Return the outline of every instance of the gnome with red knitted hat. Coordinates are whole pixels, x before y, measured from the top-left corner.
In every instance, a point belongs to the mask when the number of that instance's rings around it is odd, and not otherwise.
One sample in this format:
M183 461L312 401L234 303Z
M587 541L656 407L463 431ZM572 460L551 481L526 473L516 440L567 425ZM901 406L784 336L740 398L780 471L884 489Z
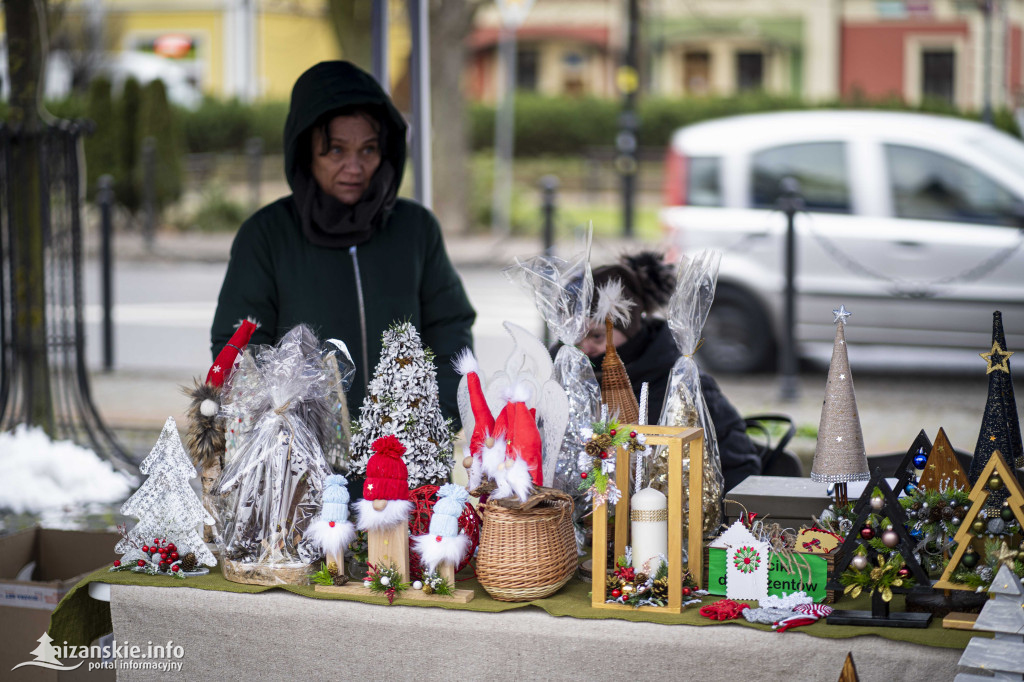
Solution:
M183 387L183 391L191 400L186 412L189 422L185 443L194 464L200 472L203 491L203 503L209 513L216 519L215 506L210 495L214 485L222 470L226 444L224 420L219 416L224 383L234 367L235 359L247 345L258 324L250 319L241 320L230 340L217 356L204 382L196 378L193 387ZM205 527L205 541L213 540L211 527Z
M483 462L483 453L486 448L494 448L494 418L484 396L479 373L478 363L471 349L467 347L457 355L453 363L457 372L466 377L471 410L474 418L473 432L465 449L463 464L468 474L468 488L472 490L478 487L482 481L484 473Z
M384 568L393 565L403 576L403 580L408 580L409 570L408 522L414 503L409 499L408 472L403 456L407 450L395 435L388 435L376 439L371 446L373 453L367 462L366 477L363 487L363 498L355 504L358 515L357 528L367 532L368 563Z

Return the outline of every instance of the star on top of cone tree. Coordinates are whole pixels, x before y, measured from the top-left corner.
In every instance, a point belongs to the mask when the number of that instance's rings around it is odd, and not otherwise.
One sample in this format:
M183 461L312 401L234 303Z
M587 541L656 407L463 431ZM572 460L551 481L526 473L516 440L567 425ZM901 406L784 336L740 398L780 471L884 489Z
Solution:
M843 306L834 311L836 329L833 351L827 378L825 397L820 419L816 448L810 476L813 481L844 484L853 481L867 480L870 476L845 340L846 319L852 314Z

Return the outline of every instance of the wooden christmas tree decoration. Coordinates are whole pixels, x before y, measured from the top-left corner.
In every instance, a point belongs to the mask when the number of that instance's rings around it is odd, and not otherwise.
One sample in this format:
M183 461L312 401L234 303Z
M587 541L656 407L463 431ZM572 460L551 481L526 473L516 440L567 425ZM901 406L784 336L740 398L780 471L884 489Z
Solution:
M885 559L869 542L876 534L880 535L883 543L891 550L890 554L899 553L904 565L898 569L898 576L903 579L912 577L918 585L927 588L930 583L929 577L916 558L916 543L906 531L907 520L903 510L880 468L876 468L854 508L855 520L836 557L829 586L836 591L837 602L844 588L839 577L849 568L855 571L870 571L873 575L880 566L879 558ZM927 627L931 619L931 613L890 613L885 590L872 588L872 611L835 610L827 619L828 624L862 625L879 625L921 628ZM872 514L888 519L890 528L877 529L865 523ZM911 590L898 585L886 588L890 593L904 593Z
M835 484L834 495L837 507L847 504L847 482L869 479L870 474L865 451L861 426L845 339L845 321L851 314L842 305L838 310L833 310L836 331L826 387L826 393L821 414L815 452L810 476L813 481Z
M1024 527L1024 495L1013 471L1006 463L999 451L994 451L969 494L971 504L954 538L957 548L939 579L935 584L935 588L973 590L976 586L955 582L953 577L959 568L972 569L986 560L986 554L982 537L986 535L1006 537L1008 522L1015 522L1018 536L1020 528ZM998 512L993 514L988 502L990 495L1006 492L1006 498Z
M1024 590L1020 580L1006 564L1001 564L990 589L993 598L985 604L975 624L974 629L995 632L991 639L984 637L975 637L968 644L958 663L961 666L995 673L995 677L980 674L964 673L956 675L955 682L977 682L995 679L1018 680L1024 675Z
M925 431L922 429L919 433L896 469L893 475L898 480L894 490L898 491L907 491L908 484L916 484L918 476L916 471L923 470L933 446Z
M924 490L935 490L940 491L951 485L960 489L968 489L970 484L957 458L956 454L945 433L944 429L940 427L926 464L918 482L917 486Z
M837 682L859 682L859 678L852 656L852 652L848 652L839 677Z
M669 454L668 501L668 598L666 606L639 606L639 610L674 613L682 612L682 582L683 518L685 503L683 488L683 471L684 448L689 459L689 490L702 491L704 443L702 429L635 425L621 425L617 428L645 435L647 446L666 446ZM633 605L606 603L607 586L603 567L607 566L607 543L597 539L607 538L609 502L595 498L593 517L593 560L592 608L634 610ZM699 587L703 580L703 555L702 546L703 508L701 504L689 504L688 571ZM616 557L623 556L628 542L630 511L627 507L628 495L623 495L617 504L614 543ZM620 446L615 453L615 487L621 491L628 491L630 484L630 451Z

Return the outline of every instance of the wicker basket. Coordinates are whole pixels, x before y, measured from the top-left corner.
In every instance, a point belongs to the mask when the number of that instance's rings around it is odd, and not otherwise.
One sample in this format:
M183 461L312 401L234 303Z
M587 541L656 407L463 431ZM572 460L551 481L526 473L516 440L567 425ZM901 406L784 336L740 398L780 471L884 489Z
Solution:
M532 508L511 508L489 501L483 508L483 522L477 559L477 578L486 591L495 599L501 601L527 601L548 596L559 590L573 575L577 567L578 558L572 520L573 503L570 497L560 491L544 490L545 499Z
M602 402L608 405L610 415L616 416L620 424L635 424L639 422L639 406L624 364L618 355L614 344L610 342L612 338L613 328L611 317L606 317L606 350L605 357L602 363L602 383L601 390Z
M291 564L271 565L238 562L225 559L221 561L223 577L232 582L257 585L281 585L285 584L308 585L310 581L311 566L307 564L295 563Z

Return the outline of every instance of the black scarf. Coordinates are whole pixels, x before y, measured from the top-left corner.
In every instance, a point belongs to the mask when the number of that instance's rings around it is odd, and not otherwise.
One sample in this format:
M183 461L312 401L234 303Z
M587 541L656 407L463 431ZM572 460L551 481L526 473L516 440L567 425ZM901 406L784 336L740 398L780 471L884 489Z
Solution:
M297 169L293 182L295 186L294 198L298 206L304 235L313 245L329 248L347 248L365 243L380 226L388 210L394 205L397 189L394 185L395 171L388 160L383 159L372 177L368 188L359 201L351 205L345 204L323 191L307 169Z

